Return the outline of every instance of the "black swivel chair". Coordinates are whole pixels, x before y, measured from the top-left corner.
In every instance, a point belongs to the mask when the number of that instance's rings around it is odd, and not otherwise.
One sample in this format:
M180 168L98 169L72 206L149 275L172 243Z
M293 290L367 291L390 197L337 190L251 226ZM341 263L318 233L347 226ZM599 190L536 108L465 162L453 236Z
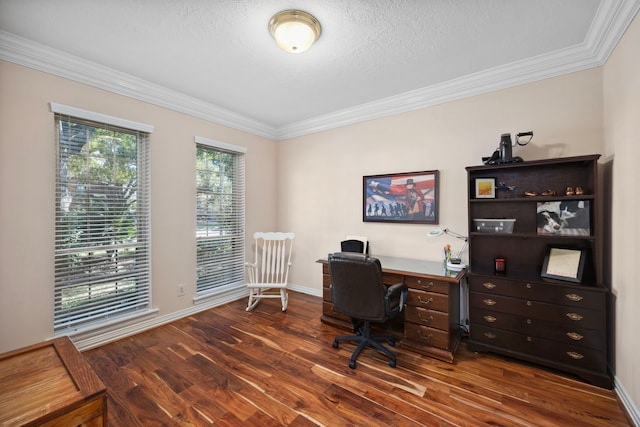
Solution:
M391 336L371 336L371 322L386 322L401 312L407 296L407 287L402 283L387 286L383 284L381 266L379 260L360 253L341 252L328 255L328 261L331 284L331 296L334 308L338 312L349 316L353 319L357 335L353 336L339 336L334 339L333 347L338 348L340 341L357 342L358 346L353 353L348 366L354 370L356 366L356 359L365 347L373 347L390 357L389 366L396 367L396 355L380 343L385 341L391 345L395 346L395 338Z

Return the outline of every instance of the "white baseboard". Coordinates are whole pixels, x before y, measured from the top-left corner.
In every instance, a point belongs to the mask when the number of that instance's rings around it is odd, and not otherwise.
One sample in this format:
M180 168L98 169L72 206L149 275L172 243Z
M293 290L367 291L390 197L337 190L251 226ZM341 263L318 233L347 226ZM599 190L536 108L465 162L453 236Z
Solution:
M627 413L636 427L640 426L640 413L638 409L631 396L629 396L624 387L618 380L614 375L614 389L619 398L623 405Z

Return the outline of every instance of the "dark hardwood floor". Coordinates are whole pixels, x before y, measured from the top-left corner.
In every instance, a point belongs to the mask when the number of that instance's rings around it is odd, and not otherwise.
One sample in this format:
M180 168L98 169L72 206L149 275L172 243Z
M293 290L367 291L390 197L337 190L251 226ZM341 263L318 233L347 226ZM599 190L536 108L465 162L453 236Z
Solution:
M246 301L237 301L82 353L108 388L108 418L110 426L194 426L207 425L236 426L591 426L631 426L613 391L595 387L563 374L491 354L474 354L461 345L452 364L425 357L396 346L398 356L397 369L389 367L385 358L374 350L364 350L354 371L347 366L354 345L342 343L339 349L332 348L333 337L346 332L320 323L321 298L291 292L288 312L280 312L280 300L265 300L251 313L244 312Z

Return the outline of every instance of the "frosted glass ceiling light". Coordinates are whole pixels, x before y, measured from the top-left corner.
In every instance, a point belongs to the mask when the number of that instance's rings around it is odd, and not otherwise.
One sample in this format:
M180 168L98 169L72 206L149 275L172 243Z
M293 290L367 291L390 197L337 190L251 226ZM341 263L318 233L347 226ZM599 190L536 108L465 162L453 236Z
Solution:
M269 30L275 39L279 47L285 51L291 53L301 53L305 51L317 40L321 33L321 27L319 21L314 17L306 12L298 10L286 10L278 13L272 17L269 23Z

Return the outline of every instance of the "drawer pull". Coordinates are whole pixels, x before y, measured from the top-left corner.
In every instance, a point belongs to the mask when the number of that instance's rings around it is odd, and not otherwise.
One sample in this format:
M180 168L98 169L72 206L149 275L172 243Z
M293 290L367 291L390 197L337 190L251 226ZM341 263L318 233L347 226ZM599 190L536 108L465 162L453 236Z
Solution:
M419 319L424 322L430 322L434 320L433 316L429 316L428 318L424 318L421 314L418 314Z
M584 338L583 335L573 332L567 332L567 334L566 335L573 340L578 341L582 340Z
M494 339L496 338L496 334L489 332L485 332L484 334L486 338L490 339Z
M493 316L487 315L488 316L484 316L484 318L487 322L492 323L496 321L497 319L497 318Z
M433 336L432 332L425 336L420 329L419 331L418 329L418 335L424 340L430 340Z
M496 301L495 301L491 299L486 299L482 301L486 304L484 305L492 306L496 304Z
M570 319L576 321L582 320L583 318L583 316L576 313L566 313L566 316Z
M530 307L532 305L531 301L527 301L526 304L526 305Z
M497 286L493 283L489 282L484 282L482 285L487 289L493 289Z
M528 336L526 339L527 342L531 342L533 341L532 337Z
M532 287L533 286L529 283L527 283L526 286L527 289L531 289Z
M567 352L566 354L570 357L576 360L580 360L581 359L585 357L581 354L576 352Z
M425 304L431 304L429 303L433 302L433 298L430 297L425 300L423 300L421 296L418 296L420 303Z
M582 296L575 294L569 294L565 295L570 301L577 302L581 301L583 298Z
M531 325L532 324L532 320L531 319L527 319L526 321L527 325Z
M431 281L424 285L422 284L421 280L418 280L417 284L418 283L422 289L429 289L434 286L434 283Z

